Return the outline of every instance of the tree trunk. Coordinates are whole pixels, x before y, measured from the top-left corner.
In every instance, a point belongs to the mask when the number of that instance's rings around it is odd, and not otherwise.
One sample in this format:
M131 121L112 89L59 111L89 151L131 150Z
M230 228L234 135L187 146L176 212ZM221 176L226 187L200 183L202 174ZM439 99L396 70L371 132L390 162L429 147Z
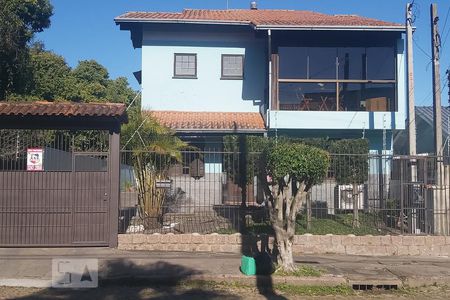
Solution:
M306 196L307 215L307 226L306 226L308 231L311 230L312 211L311 195L309 192Z
M295 270L295 265L293 257L292 247L293 241L294 236L287 233L282 230L275 229L275 234L278 252L277 262L279 266L283 271L291 272Z
M359 216L359 191L358 186L357 184L353 184L352 188L353 202L353 228L358 228L360 227Z
M296 269L294 261L292 248L295 234L296 218L299 211L307 194L304 184L287 180L288 184L283 183L272 185L272 189L270 195L270 199L268 203L270 218L275 234L275 238L276 248L278 251L277 261L280 268L287 272L291 272ZM294 194L292 191L292 184L296 183L296 188Z

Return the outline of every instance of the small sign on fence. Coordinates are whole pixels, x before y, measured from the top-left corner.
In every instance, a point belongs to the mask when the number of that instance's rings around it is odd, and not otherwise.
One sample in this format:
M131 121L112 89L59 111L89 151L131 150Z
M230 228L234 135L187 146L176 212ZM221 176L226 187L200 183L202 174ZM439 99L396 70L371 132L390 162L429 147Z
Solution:
M43 149L41 148L31 148L27 149L27 171L43 171Z

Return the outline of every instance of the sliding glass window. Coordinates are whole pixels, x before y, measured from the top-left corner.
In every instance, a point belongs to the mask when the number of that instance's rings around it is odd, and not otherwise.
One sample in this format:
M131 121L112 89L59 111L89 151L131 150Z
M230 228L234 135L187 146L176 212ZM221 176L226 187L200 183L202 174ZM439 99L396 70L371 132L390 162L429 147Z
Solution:
M305 110L328 111L396 111L396 59L394 47L279 47L278 96L280 110Z

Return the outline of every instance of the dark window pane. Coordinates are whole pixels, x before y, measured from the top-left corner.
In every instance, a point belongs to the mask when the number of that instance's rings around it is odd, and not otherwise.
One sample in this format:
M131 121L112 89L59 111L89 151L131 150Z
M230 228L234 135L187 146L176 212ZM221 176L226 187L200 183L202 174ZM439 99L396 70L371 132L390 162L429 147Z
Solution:
M395 84L380 84L376 83L356 84L350 84L342 83L340 86L340 110L353 111L395 111Z
M223 55L222 58L222 77L238 78L242 78L243 76L243 66L244 56L242 55Z
M337 48L316 47L312 47L308 48L309 62L309 79L336 79L336 54Z
M336 111L336 83L319 83L279 83L279 92L280 110L300 110L323 111Z
M363 80L365 79L366 71L366 59L365 48L347 47L349 48L338 48L338 57L339 79L349 80L347 79Z
M395 55L393 47L372 47L367 49L367 80L395 80Z
M196 76L196 55L194 54L175 54L175 65L174 76L185 76L192 77Z
M348 111L365 111L364 102L363 96L364 84L358 84L356 83L352 84L344 83L340 85L340 91L339 95L340 97L339 106L339 110Z
M307 60L308 62L307 53L307 47L280 47L278 52L279 56L279 77L283 79L307 79Z

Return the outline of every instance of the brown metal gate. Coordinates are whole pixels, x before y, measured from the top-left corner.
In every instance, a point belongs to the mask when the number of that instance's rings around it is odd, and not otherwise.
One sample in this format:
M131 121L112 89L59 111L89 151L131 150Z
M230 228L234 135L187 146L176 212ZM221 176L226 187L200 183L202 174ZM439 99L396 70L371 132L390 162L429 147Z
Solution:
M103 153L94 154L88 154L76 153L74 156L74 173L73 206L73 244L86 245L107 246L109 241L109 190L110 176L108 165L108 155ZM92 164L94 161L99 163Z
M73 147L67 148L62 146L57 149L54 143L50 147L43 147L46 163L43 171L31 171L26 168L26 157L20 149L13 155L3 153L3 157L0 162L0 247L48 246L110 246L111 179L110 152L80 152L72 151Z
M74 168L68 172L46 172L0 171L0 186L2 191L0 195L0 246L108 246L109 240L109 190L110 176L107 154L95 157L91 154L74 154ZM97 165L78 165L84 159L86 163L99 161L103 170L99 170Z

